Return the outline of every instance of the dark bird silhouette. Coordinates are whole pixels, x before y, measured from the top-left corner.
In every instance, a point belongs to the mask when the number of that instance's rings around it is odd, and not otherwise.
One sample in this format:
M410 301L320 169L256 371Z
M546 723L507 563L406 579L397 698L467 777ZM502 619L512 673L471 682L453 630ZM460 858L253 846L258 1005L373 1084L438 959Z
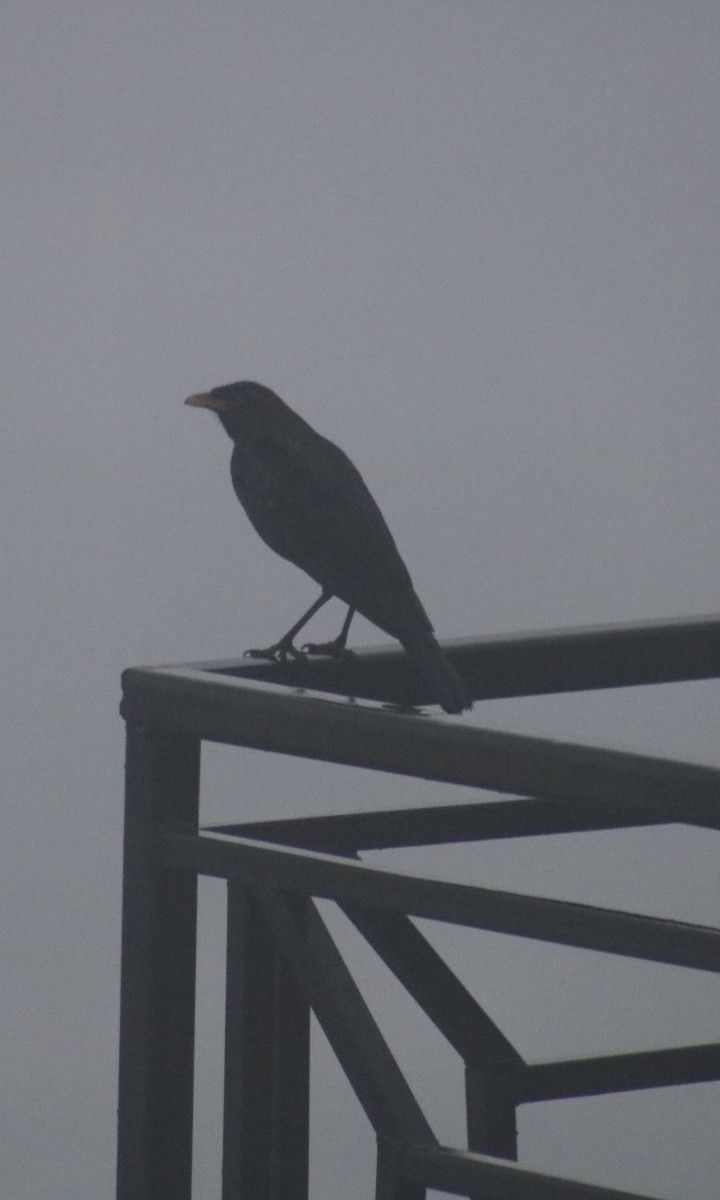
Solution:
M355 466L340 448L319 434L268 388L254 382L238 382L187 398L186 404L215 411L234 444L231 461L231 476L234 489L255 529L270 548L305 571L322 588L320 597L278 642L264 650L247 651L251 656L282 660L300 655L293 639L320 607L335 595L349 606L341 633L334 642L303 647L307 652L343 654L352 617L356 610L402 644L445 712L456 713L473 706L464 684L441 649L384 518Z

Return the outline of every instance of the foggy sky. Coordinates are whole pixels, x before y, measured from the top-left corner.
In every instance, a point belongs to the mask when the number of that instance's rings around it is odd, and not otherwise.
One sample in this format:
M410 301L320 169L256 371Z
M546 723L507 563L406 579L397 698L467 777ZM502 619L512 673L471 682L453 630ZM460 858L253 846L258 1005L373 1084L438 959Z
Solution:
M502 2L289 0L127 3L6 0L2 22L3 327L7 343L2 449L3 720L0 724L6 819L2 844L2 1192L16 1200L92 1200L113 1194L117 1051L123 728L117 713L120 671L129 665L227 658L277 637L315 596L314 584L261 545L231 494L228 441L215 419L181 407L186 394L245 377L267 383L355 460L384 512L441 638L717 611L720 579L718 349L718 7L699 0L506 0ZM447 929L432 936L491 1015L531 1060L717 1039L717 983L711 975ZM709 834L673 827L376 856L371 860L485 884L717 924L717 858ZM720 1173L717 1084L521 1109L521 1164L684 1200L715 1200ZM702 684L476 705L471 722L717 763L717 685ZM204 754L204 817L214 821L468 799L468 792L211 746ZM462 1140L458 1068L358 942L347 938L379 1017L441 1138ZM320 1039L316 1066L314 1178L318 1200L371 1195L372 1143ZM220 887L204 887L197 1195L219 1197L216 1150L222 933ZM339 1176L327 1138L341 1136L352 1166ZM312 626L318 640L336 630L336 607ZM378 644L384 636L358 619L353 640Z

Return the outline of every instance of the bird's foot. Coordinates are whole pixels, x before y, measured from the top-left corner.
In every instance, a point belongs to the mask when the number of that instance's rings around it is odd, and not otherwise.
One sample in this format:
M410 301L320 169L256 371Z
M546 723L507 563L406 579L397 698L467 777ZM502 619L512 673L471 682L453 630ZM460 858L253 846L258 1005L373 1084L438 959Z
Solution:
M346 647L344 643L337 639L324 643L312 643L304 644L301 651L305 654L313 656L317 655L328 656L341 660L354 657L354 652Z
M305 658L304 650L297 649L291 640L281 639L278 643L263 649L249 649L245 651L243 657L282 663L286 662L290 659L297 661Z

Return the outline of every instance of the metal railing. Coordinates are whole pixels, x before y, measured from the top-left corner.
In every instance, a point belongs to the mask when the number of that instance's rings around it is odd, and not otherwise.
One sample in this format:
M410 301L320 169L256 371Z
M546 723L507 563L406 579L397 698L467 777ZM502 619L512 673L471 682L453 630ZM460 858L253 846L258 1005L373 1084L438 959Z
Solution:
M343 663L321 660L280 665L239 662L131 669L123 676L127 745L118 1168L118 1200L189 1200L191 1193L197 879L202 873L228 880L223 1167L223 1200L304 1200L308 1195L310 1013L314 1011L372 1126L378 1144L376 1200L421 1200L429 1187L486 1200L597 1200L631 1194L519 1169L515 1119L519 1104L720 1079L720 1043L529 1065L412 922L413 916L701 970L720 971L720 930L676 921L385 871L361 862L362 850L460 842L682 822L720 829L720 771L710 767L478 728L469 723L408 711L429 699L400 650L363 651ZM720 617L513 636L444 644L477 699L710 678L720 676ZM199 828L200 745L204 739L498 792L504 800ZM440 1146L315 905L318 899L335 901L465 1062L468 1150ZM336 695L385 703L350 703Z

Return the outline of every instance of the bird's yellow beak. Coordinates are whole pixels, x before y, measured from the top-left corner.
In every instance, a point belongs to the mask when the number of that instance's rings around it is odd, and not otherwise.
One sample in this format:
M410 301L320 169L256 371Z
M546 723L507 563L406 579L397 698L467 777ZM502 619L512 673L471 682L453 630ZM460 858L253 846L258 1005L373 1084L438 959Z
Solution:
M217 412L224 407L224 402L217 397L213 397L211 393L197 393L189 396L184 403L189 406L206 408Z

